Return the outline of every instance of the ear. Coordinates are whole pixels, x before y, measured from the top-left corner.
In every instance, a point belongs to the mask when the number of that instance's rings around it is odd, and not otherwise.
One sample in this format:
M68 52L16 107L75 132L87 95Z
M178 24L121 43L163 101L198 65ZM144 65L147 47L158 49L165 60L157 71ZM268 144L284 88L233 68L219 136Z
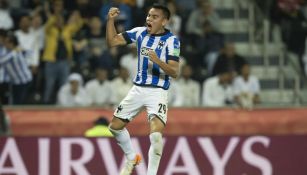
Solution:
M170 21L168 19L164 18L162 22L162 25L165 26L166 26L166 24Z

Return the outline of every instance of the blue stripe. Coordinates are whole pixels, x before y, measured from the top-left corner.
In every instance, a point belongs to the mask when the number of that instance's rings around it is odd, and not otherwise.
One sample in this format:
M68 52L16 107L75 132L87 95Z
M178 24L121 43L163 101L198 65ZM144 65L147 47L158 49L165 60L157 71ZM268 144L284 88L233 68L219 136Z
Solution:
M22 69L21 72L22 82L25 83L27 82L29 75L30 77L29 73L29 69L28 66L26 62L26 58L24 57L22 53L20 53L16 56L18 56L18 60L21 68Z
M9 76L9 77L13 84L23 84L28 82L31 81L32 77L31 73L29 69L25 59L22 55L21 53L17 53L13 51L11 55L10 59L5 66L5 70ZM9 69L10 68L12 69Z
M131 39L136 40L136 35L137 31L136 31L132 33L128 32L127 33L130 38L130 41Z
M170 84L170 79L168 75L165 75L165 79L164 77L165 81L162 88L167 90L169 88Z
M158 65L155 62L153 65L152 75L153 73L152 78L152 85L157 85L159 81L160 77L160 72L159 68L160 69ZM157 47L155 50L159 59L161 56L162 50L164 46L166 44L166 40L169 38L169 34L167 35L165 35L160 38L158 45L159 47L159 43L162 42L165 44L162 46L162 48Z
M142 80L141 84L145 84L147 79L148 65L149 58L144 56L143 59L142 74ZM155 38L154 36L149 36L149 39L146 45L149 48L153 45Z
M147 30L144 30L140 35L137 40L136 43L137 41L137 47L138 59L138 63L137 74L135 80L135 82L138 82L140 79L139 72L141 71L140 68L140 61L141 57L140 59L141 55L140 53L142 41L145 36L146 36L147 32Z

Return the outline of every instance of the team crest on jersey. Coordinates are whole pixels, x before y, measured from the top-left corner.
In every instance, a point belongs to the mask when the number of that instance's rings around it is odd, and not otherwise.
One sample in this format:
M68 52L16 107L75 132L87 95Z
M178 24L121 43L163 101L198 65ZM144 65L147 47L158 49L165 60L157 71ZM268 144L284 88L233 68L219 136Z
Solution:
M161 50L163 47L165 43L164 41L159 41L157 48Z
M148 54L149 50L153 50L152 49L144 47L142 47L141 50L141 55L148 56Z

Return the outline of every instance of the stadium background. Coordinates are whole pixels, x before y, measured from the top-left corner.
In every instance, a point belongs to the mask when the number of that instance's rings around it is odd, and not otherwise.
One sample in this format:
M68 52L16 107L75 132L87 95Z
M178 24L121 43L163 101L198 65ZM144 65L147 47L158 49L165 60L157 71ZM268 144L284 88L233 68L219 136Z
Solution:
M307 144L307 111L306 74L304 70L304 59L306 31L306 6L304 1L294 0L272 0L268 1L246 0L210 0L215 13L219 16L219 32L224 38L224 43L233 43L238 54L245 58L251 67L251 74L259 79L261 89L259 93L261 102L250 109L242 109L238 105L232 104L215 108L203 106L200 93L199 104L187 107L183 105L170 107L168 125L165 131L165 147L159 175L184 174L196 175L200 174L227 175L243 174L248 175L268 175L272 174L281 175L301 175L306 174L307 156L306 152ZM57 91L53 92L50 101L44 101L45 79L44 69L46 65L42 58L43 47L40 62L25 103L17 106L11 100L11 89L7 88L6 95L7 99L3 108L9 122L10 133L5 133L7 137L0 137L0 174L40 175L55 174L63 175L76 174L84 175L89 174L117 174L120 167L123 163L123 156L114 141L109 138L84 138L85 131L92 127L94 121L100 116L111 119L114 107L109 104L91 106L63 107L56 104ZM203 60L204 54L195 48L200 45L193 43L196 39L185 30L191 12L195 11L202 0L196 1L174 0L178 15L183 19L179 32L182 44L182 55L186 63L192 66L193 72L192 79L196 80L201 86L209 76ZM35 9L42 15L42 19L44 23L49 19L43 10L45 1L25 0L9 0L7 8L14 24L9 30L14 32L19 29L18 24L21 16L34 13ZM128 127L134 137L133 143L146 159L136 170L135 174L143 174L146 168L147 152L149 144L147 137L148 129L145 114L143 113ZM83 18L89 18L96 15L103 21L100 15L101 9L107 5L108 1L96 0L63 0L64 10L67 16L78 8ZM132 24L119 20L119 31L122 25L135 26L142 25L146 7L156 1L146 1L141 7L138 2L126 0L124 3L131 7L132 19ZM94 67L88 66L82 66L82 53L75 50L71 67L71 72L79 72L86 82L94 77ZM118 76L120 57L128 52L129 48L121 48L124 52L117 55L114 62L103 61L98 64L108 71L110 81ZM87 36L80 32L73 37L76 44ZM50 10L55 1L50 1ZM6 11L4 7L0 10Z

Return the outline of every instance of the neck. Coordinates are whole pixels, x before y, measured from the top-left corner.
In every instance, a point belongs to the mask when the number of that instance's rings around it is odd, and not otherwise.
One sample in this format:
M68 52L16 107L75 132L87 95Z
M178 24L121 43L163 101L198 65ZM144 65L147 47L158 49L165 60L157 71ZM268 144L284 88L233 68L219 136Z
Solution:
M156 35L157 35L165 33L165 31L166 31L164 27L160 29L155 33L153 34Z
M247 81L249 76L247 75L243 75L243 79L246 81Z

